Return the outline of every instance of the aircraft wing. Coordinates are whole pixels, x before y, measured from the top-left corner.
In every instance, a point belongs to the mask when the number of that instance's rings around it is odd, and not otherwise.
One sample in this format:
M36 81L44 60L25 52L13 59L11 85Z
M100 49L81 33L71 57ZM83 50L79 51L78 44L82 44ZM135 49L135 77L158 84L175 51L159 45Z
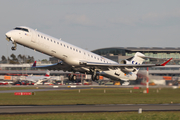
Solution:
M71 66L70 66L62 61L59 62L51 65L40 66L36 66L36 60L32 66L32 68L38 68L42 69L55 70L62 70L67 71L71 70Z
M125 67L130 68L137 67L135 68L148 67L163 66L165 66L172 58L170 59L165 62L161 64L140 64L142 65L134 64L118 64L104 63L88 62L80 62L80 66L78 67L85 67L90 69L94 69L94 68L103 70L107 70L112 69L121 68ZM59 62L51 65L41 66L36 66L36 61L35 61L32 67L33 68L47 69L50 70L59 70L70 71L72 70L72 66L71 66L67 64L62 61Z
M108 68L113 69L126 67L129 68L138 67L136 68L146 67L150 67L161 66L165 66L171 59L172 61L172 58L170 59L165 62L161 64L140 64L142 65L134 64L118 64L104 63L100 63L90 62L86 62L82 63L82 65L92 67L90 68L95 68L103 70L108 70Z

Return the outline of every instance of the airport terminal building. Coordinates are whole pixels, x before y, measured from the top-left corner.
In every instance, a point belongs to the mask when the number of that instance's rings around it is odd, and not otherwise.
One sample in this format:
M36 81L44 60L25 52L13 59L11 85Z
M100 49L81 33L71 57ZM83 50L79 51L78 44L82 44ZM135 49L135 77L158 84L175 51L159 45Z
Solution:
M104 48L91 51L93 52L100 55L104 56L115 61L119 63L122 59L126 59L133 56L136 52L140 52L144 54L144 55L150 57L157 58L159 59L152 59L146 60L146 63L152 63L156 62L157 64L157 61L160 62L164 61L164 59L174 58L173 59L169 64L174 65L180 65L180 48L172 48L164 47L166 48L156 47L124 47L112 47L108 48Z

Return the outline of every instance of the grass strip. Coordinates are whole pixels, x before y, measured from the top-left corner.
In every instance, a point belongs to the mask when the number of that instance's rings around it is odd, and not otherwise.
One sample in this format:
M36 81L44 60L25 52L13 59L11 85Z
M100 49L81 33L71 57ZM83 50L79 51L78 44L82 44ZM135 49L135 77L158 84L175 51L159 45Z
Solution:
M25 114L11 115L13 114L0 115L0 119L3 120L39 120L180 120L180 112L144 112L140 114L137 113L139 112L106 112L102 113L63 113L45 114Z
M84 89L79 91L79 89L71 90L63 90L51 91L35 92L35 95L27 96L15 96L14 93L0 93L1 97L0 98L0 105L63 105L82 104L159 104L180 103L180 89L171 89L169 88L159 89L157 93L157 89L150 89L148 94L143 93L143 89L135 90L131 88L104 88L96 89Z

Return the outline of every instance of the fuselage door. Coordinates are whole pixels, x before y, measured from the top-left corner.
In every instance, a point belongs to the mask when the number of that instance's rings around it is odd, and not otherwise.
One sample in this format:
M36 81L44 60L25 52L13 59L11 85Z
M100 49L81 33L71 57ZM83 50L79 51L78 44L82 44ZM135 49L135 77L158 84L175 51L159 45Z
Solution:
M33 30L31 30L32 35L31 42L36 43L36 38L37 36L35 31Z

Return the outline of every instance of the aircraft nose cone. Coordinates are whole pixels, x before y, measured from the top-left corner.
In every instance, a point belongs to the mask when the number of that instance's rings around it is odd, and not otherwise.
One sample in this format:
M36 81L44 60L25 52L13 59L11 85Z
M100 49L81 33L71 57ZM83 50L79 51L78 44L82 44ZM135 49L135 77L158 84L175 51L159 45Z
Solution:
M6 35L7 37L11 37L11 33L12 34L10 31L6 33Z

